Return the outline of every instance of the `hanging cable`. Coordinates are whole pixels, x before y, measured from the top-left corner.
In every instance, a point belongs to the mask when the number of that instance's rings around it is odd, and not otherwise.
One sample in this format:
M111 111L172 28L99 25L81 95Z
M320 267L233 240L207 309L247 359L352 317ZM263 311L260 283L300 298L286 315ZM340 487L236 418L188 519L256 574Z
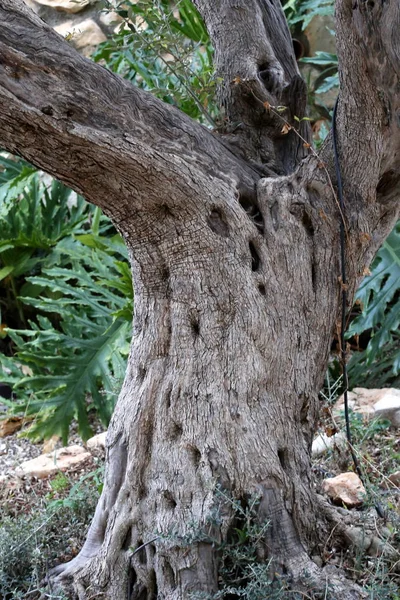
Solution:
M340 249L341 271L341 316L340 339L340 355L343 379L343 389L346 430L346 436L356 472L362 480L362 472L356 455L353 447L349 416L348 393L347 357L345 336L346 322L347 296L347 291L346 256L345 215L345 208L343 194L343 187L339 157L337 139L337 130L336 126L337 110L339 95L336 100L333 112L332 126L332 130L335 170L337 182L337 190L340 209Z

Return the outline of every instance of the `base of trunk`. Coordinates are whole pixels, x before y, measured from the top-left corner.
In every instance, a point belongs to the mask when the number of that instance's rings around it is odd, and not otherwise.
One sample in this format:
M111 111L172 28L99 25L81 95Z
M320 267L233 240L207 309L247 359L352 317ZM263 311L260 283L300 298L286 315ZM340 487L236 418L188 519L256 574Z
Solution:
M238 591L246 589L247 597L255 600L268 597L280 597L280 590L284 597L335 600L359 600L368 596L355 584L346 579L340 570L330 565L320 569L309 556L299 539L292 520L277 489L260 486L259 493L241 501L235 501L223 490L217 488L215 494L218 510L210 516L205 526L191 524L191 533L184 538L178 535L159 535L132 547L127 538L126 520L119 519L114 522L112 535L102 542L98 535L99 531L105 531L107 511L102 512L98 509L85 546L77 557L69 563L56 567L51 574L51 591L61 591L73 600L92 600L96 598L107 600L209 600L216 598L234 598L244 596ZM343 538L347 526L333 508L316 496L321 528L329 538L328 522L334 522L335 534Z

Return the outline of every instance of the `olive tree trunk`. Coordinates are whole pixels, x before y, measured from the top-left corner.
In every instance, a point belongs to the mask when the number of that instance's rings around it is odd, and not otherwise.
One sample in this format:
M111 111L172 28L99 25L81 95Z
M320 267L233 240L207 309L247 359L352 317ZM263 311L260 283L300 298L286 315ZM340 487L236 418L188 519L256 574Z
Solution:
M186 600L201 592L210 597L219 589L217 542L226 540L235 522L232 499L243 500L258 494L258 520L269 523L260 551L260 560L274 559L274 570L282 569L300 590L334 599L362 598L362 592L334 571L319 568L310 558L333 530L343 532L338 514L315 493L310 470L310 449L318 411L318 392L322 384L332 339L340 321L340 223L330 138L318 156L309 147L310 132L306 121L297 127L306 110L306 87L300 78L279 0L196 0L215 46L215 63L227 125L224 133L216 135L179 112L82 57L18 0L0 0L0 143L71 186L109 215L124 237L130 252L135 291L134 332L126 376L108 434L105 485L87 540L78 557L55 572L55 581L74 599ZM338 124L339 148L345 188L347 259L351 295L375 252L398 218L400 182L400 15L398 1L339 0L337 8L337 31L341 84ZM287 106L281 115L272 107Z

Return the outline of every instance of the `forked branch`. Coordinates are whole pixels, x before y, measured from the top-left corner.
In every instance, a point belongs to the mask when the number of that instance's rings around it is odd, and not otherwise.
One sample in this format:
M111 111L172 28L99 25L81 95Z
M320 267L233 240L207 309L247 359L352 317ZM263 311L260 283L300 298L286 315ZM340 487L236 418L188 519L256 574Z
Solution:
M132 210L145 209L173 198L175 205L186 202L186 197L196 180L194 173L199 171L215 177L214 165L218 164L227 181L240 179L252 186L255 174L244 162L237 158L209 131L170 105L165 104L98 65L80 56L65 40L27 8L22 0L0 0L0 146L23 157L64 182L110 214L116 223L123 223Z

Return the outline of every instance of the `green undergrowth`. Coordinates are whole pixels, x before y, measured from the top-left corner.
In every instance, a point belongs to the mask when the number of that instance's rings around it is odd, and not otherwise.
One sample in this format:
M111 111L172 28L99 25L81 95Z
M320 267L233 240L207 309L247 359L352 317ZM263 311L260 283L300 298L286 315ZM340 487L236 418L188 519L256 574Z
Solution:
M265 560L261 558L265 540L269 527L269 523L260 521L257 515L259 506L260 496L256 494L241 500L233 498L225 489L218 485L215 492L216 504L203 528L194 522L189 524L185 536L181 536L172 530L166 535L158 536L167 544L177 545L181 547L189 547L195 543L205 543L211 545L218 554L218 576L219 590L214 594L195 592L190 595L190 600L228 600L238 598L249 600L280 600L289 588L285 577L278 574L274 571L271 560ZM231 515L232 525L225 541L221 541L219 530L224 528L223 521L227 514ZM301 595L293 596L294 600L300 599Z
M100 469L85 475L75 484L67 475L61 473L49 482L37 482L37 489L32 488L24 506L19 506L18 514L15 514L15 499L13 493L19 496L24 492L20 490L11 491L9 498L1 498L0 535L0 599L5 600L38 600L44 591L45 585L44 581L49 569L59 563L71 560L82 546L101 490L102 473ZM53 597L50 590L46 588L46 598L61 599L59 594ZM48 490L44 494L42 485Z
M12 497L1 500L2 516L0 520L0 599L7 600L39 599L45 588L44 578L52 566L72 559L82 546L102 488L102 469L87 474L76 482L68 475L60 473L49 482L36 482L43 487L30 494L25 505L15 515L15 504ZM211 544L219 556L219 591L212 595L198 592L191 595L189 600L281 600L285 599L298 600L308 599L319 600L324 597L310 590L290 590L290 582L284 574L277 572L272 561L264 559L264 546L269 524L257 519L259 497L255 496L241 501L231 498L225 490L217 489L217 506L204 528L189 524L187 536L182 537L173 531L156 537L161 543L188 547L197 543ZM336 567L345 571L347 577L363 586L368 600L400 600L398 571L395 560L357 548L344 548L333 535L316 553L321 566ZM375 523L376 531L383 529L383 534L391 548L399 547L399 526L387 520L384 527ZM371 535L371 515L374 509L372 502L353 514L358 515L358 527L365 530L365 536ZM234 522L226 540L222 543L218 533L228 510ZM50 590L46 588L47 598L62 600L59 595L53 597ZM371 440L372 428L365 439ZM14 494L21 495L17 489Z
M166 103L175 106L194 119L209 126L214 126L220 117L218 106L215 99L217 79L214 72L213 59L213 50L207 30L201 17L191 0L180 0L174 7L169 0L126 0L115 7L108 3L122 17L123 22L111 38L100 45L94 54L93 59L132 82L135 86L150 92Z
M28 434L38 438L48 438L58 433L66 443L71 422L75 418L81 438L88 439L93 434L88 415L94 409L103 426L107 428L124 375L129 347L133 308L133 288L126 247L121 237L104 215L60 183L33 169L24 160L7 158L0 155L0 381L13 389L13 399L1 402L8 405L10 412L36 417Z
M347 510L343 507L338 508L353 517L354 525L359 531L359 544L348 548L328 540L321 557L330 565L344 569L348 577L362 586L368 600L400 600L400 572L399 568L400 552L400 496L398 486L389 478L399 471L400 449L397 429L392 427L389 421L357 413L350 409L349 418L353 447L361 470L366 494L363 505L358 509ZM321 414L318 430L330 436L346 430L344 413L336 410L335 405L341 390L342 384L341 380L331 380L328 374L324 389L321 395ZM338 443L312 461L318 490L323 480L341 473L354 471L355 467L349 450L345 443Z

